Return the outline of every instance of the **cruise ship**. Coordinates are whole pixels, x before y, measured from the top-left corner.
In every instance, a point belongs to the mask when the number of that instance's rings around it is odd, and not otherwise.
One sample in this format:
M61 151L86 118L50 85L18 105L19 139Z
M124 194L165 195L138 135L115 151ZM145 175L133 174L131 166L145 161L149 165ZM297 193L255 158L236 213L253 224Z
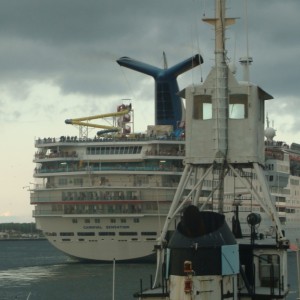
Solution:
M126 101L115 108L115 111L98 115L66 120L65 124L78 126L79 136L63 136L52 138L38 138L35 142L36 152L34 158L36 165L34 173L35 184L31 191L31 204L35 206L33 214L38 228L42 230L46 238L58 249L75 258L87 260L108 261L145 261L153 258L154 245L160 233L183 170L182 162L185 154L184 119L184 107L178 94L177 76L202 63L201 55L196 55L169 68L165 65L162 69L125 57L118 59L119 64L152 76L155 80L155 124L147 126L144 132L130 132L134 125L134 106ZM92 131L94 136L90 137Z
M195 67L203 62L200 55L196 55L172 67L160 69L124 56L117 61L120 65L152 76L155 80L155 124L147 126L144 132L130 132L134 124L134 107L129 101L123 101L113 112L74 119L66 119L66 126L78 126L78 136L67 136L40 138L36 139L34 161L36 165L34 173L35 184L31 189L30 201L34 208L33 214L38 228L42 230L45 236L56 248L77 259L104 261L144 261L153 259L156 242L161 233L163 225L184 169L185 147L185 108L178 92L177 76ZM276 132L267 121L265 133L265 173L276 209L286 236L292 243L298 243L299 233L297 228L300 218L300 145L295 143L288 145L274 140ZM224 185L224 205L223 209L227 222L235 226L234 216L238 213L241 226L241 235L250 236L251 230L247 222L248 212L258 212L266 221L264 209L246 189L241 183L237 175L230 170ZM200 204L208 210L218 211L218 200L215 191L219 176L217 171L204 179L201 193L197 196ZM255 173L252 169L242 171L239 175L246 179L251 187L259 195L263 194ZM271 222L263 221L257 229L257 234L260 238L276 236L276 229ZM190 178L184 193L188 196L193 183ZM175 218L170 227L175 229L179 218Z

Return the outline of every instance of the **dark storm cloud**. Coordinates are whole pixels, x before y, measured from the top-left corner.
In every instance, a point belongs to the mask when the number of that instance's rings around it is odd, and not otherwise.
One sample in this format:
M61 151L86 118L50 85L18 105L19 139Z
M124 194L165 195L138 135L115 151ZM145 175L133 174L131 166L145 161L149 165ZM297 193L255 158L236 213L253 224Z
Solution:
M198 49L194 46L198 43L205 60L203 68L209 70L213 56L213 34L208 25L200 23L203 13L208 17L213 16L213 1L203 0L186 1L178 0L151 1L131 0L21 0L3 0L0 4L0 78L3 84L18 80L52 80L60 87L63 93L76 93L100 95L123 92L126 88L115 60L121 56L130 56L154 64L161 64L161 52L166 51L171 65L194 54ZM282 1L278 0L266 1L255 0L248 1L250 53L254 59L251 78L255 82L261 83L271 94L282 95L292 95L299 85L295 79L299 71L299 62L296 56L300 50L298 13L300 5L298 0ZM234 43L232 36L237 37L236 58L246 54L244 19L244 1L230 0L228 4L228 15L240 18L235 26L229 28L230 39L228 43L231 50ZM232 58L232 53L228 55Z
M63 92L78 92L95 94L102 93L108 93L109 80L118 72L115 60L121 56L126 55L149 58L154 51L157 57L161 56L164 46L170 44L175 37L169 34L173 27L177 28L176 35L180 35L180 27L175 20L186 11L181 8L177 11L176 7L181 1L168 1L152 3L134 0L124 1L98 1L54 0L48 1L32 0L22 1L9 0L0 3L0 76L3 82L19 79L27 79L43 80L51 78L60 86ZM115 84L114 89L119 89Z

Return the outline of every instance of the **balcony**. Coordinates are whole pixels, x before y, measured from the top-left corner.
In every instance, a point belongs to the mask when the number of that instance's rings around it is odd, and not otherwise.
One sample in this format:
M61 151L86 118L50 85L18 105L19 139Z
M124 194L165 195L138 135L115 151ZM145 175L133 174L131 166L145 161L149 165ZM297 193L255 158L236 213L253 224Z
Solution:
M107 205L73 205L75 204L63 205L60 210L56 207L52 210L48 207L44 209L40 206L36 208L33 212L33 217L50 216L67 216L82 215L86 216L101 215L137 215L164 215L168 214L170 203L166 202L159 204L159 211L157 206L154 202L130 204L110 204L108 201Z
M72 173L76 172L77 173L82 172L90 174L90 173L95 172L119 171L124 172L135 172L133 171L140 172L182 172L184 167L166 166L142 166L138 167L130 166L126 166L119 164L120 165L110 166L89 167L85 167L69 166L67 165L63 167L43 168L36 168L34 176L39 177L44 177L37 175L42 175L46 176L48 174L52 175L56 173Z

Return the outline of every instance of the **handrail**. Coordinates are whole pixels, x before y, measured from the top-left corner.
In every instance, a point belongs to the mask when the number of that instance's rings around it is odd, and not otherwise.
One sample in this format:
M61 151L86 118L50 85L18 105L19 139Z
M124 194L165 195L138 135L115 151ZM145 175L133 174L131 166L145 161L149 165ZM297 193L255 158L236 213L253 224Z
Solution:
M60 168L46 169L42 169L36 168L34 173L37 174L55 173L59 173L68 172L66 173L75 172L86 172L90 173L90 172L111 171L137 171L144 172L142 171L169 172L182 172L184 168L174 167L175 166L170 167L166 166L160 167L161 166L149 167L126 167L122 166L106 167L101 166L99 167L92 167L76 168L69 166L68 167Z

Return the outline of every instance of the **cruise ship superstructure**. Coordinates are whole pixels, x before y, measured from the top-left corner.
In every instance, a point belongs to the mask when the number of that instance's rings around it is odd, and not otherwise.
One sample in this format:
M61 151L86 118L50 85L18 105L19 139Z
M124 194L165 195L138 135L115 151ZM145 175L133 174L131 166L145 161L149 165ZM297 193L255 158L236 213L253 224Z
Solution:
M71 256L77 258L104 261L144 260L152 256L155 242L161 231L164 220L177 187L183 168L182 162L185 150L184 131L184 109L181 98L177 94L179 90L176 79L178 75L202 63L201 55L196 55L170 68L160 69L125 57L118 60L119 64L135 68L154 77L156 82L155 95L155 124L147 126L144 133L131 132L133 121L133 105L127 101L121 104L111 113L66 120L65 123L79 127L79 136L62 136L58 138L40 138L35 141L36 152L34 159L36 165L34 176L36 183L31 192L31 204L35 205L34 214L37 226L54 246ZM89 138L88 133L92 129L99 129L95 137Z

